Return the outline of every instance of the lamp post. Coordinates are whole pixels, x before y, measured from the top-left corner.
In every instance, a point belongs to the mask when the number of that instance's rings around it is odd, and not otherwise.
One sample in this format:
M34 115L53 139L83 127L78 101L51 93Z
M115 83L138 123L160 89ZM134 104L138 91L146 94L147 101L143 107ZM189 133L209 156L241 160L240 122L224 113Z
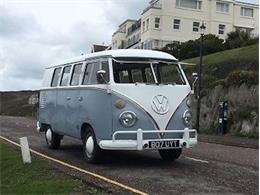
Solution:
M198 87L197 98L198 96L197 103L197 118L196 123L197 121L196 127L198 134L200 131L200 115L201 99L201 84L202 78L201 80L202 69L202 65L203 49L203 37L205 32L206 26L205 27L204 23L203 21L200 27L200 36L201 34L200 41L200 61L198 71Z

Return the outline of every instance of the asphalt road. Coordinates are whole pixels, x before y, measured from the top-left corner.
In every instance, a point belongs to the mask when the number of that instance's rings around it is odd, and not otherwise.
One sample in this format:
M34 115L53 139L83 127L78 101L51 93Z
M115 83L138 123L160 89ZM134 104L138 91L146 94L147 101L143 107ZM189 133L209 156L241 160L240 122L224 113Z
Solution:
M85 162L83 158L81 142L78 140L66 137L62 140L62 144L60 150L51 150L47 148L43 133L39 134L35 131L36 120L20 117L15 117L1 116L0 121L1 135L18 143L19 138L24 136L28 137L30 147L35 150L84 169L102 175L150 194L175 194L179 193L186 194L258 194L259 181L258 149L246 148L209 143L200 142L197 146L191 149L184 149L182 156L176 161L172 163L164 163L156 151L144 152L123 152L121 151L107 152L103 163L98 165L92 165ZM126 191L91 177L75 173L78 177L82 177L86 182L91 183L106 189L108 193L117 194L127 193ZM74 175L70 170L64 169L67 172Z

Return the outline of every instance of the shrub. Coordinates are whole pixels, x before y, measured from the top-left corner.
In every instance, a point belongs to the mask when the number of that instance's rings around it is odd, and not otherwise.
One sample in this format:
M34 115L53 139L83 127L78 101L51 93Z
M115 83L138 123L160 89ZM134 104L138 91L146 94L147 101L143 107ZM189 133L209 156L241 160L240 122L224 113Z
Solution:
M249 86L256 85L258 84L258 72L248 71L244 71L245 70L241 71L235 71L230 73L226 80L226 85L229 86L239 86L244 83Z
M229 33L227 38L225 41L217 36L212 34L204 35L203 50L203 55L205 55L221 51L228 49L231 49L245 46L255 44L257 44L259 39L258 37L253 37L248 33L244 31L240 30L236 30ZM175 42L168 44L163 48L161 50L170 54L176 57L180 60L189 59L189 58L198 57L200 54L200 38L199 38L195 40L190 40L182 43L178 42Z
M241 47L258 43L258 36L257 38L253 37L251 37L250 33L242 30L237 29L236 31L233 31L227 34L227 38L225 44L226 49L229 49Z
M178 42L173 42L175 43L167 44L164 48L160 49L165 52L169 53L175 56L181 60L185 59L199 56L200 46L200 38L199 38L195 40L190 40L182 43ZM224 44L224 40L214 35L210 34L204 36L203 53L203 55L205 55L216 52L221 51L225 49Z
M239 107L236 111L235 114L236 119L240 120L251 119L253 116L254 118L254 113L258 113L258 107L256 106L247 105Z

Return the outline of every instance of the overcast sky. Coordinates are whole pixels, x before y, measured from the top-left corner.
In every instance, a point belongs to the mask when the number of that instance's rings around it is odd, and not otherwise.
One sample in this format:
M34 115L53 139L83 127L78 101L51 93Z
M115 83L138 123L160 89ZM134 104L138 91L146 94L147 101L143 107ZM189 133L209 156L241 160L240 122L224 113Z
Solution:
M90 48L93 43L100 44L111 44L112 33L117 29L118 25L128 18L137 19L140 15L142 11L148 4L149 0L4 0L0 1L0 91L32 89L40 89L44 67L60 59L73 57L81 54L90 52ZM258 3L258 0L244 0L248 2Z

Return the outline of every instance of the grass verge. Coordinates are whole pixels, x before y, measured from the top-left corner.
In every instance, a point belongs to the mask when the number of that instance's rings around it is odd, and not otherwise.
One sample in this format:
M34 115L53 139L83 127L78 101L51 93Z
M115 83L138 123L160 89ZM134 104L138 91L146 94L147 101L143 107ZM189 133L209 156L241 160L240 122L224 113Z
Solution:
M39 159L33 158L31 164L23 164L21 156L20 151L7 144L0 140L0 169L1 173L0 182L0 194L73 194L77 193L84 194L101 194L100 189L90 186L78 179L65 174L58 170L53 168L45 161Z

